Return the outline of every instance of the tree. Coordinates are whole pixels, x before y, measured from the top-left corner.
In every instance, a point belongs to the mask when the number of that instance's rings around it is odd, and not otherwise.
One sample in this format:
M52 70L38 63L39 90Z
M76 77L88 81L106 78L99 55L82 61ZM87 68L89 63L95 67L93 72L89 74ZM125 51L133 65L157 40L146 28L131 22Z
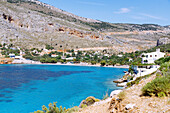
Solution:
M72 57L75 57L76 56L74 52L72 52Z
M45 63L46 61L46 59L45 58L41 58L40 61L41 63Z
M5 43L2 45L5 46L7 44Z
M51 58L51 63L57 63L57 59L55 58Z
M74 49L72 49L71 51L73 54L74 50Z
M96 64L96 61L91 61L91 64L94 65Z
M70 54L67 54L66 57L67 58L71 57Z
M59 60L61 61L59 62L64 63L64 60L62 59Z
M106 61L104 60L103 60L100 62L101 66L105 66L106 65Z

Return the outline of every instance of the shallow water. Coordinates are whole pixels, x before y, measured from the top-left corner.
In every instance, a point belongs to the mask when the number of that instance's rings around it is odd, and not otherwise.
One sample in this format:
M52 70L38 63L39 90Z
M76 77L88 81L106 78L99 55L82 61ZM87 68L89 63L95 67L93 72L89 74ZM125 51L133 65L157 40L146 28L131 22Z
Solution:
M82 100L89 96L94 96L97 98L102 99L106 92L110 93L112 90L119 89L112 81L123 76L123 71L127 71L127 69L112 68L100 67L96 67L74 66L70 66L48 65L0 65L0 113L27 113L32 112L37 110L41 110L42 104L47 106L51 102L57 102L58 107L61 105L67 108L73 107L74 106L78 106Z

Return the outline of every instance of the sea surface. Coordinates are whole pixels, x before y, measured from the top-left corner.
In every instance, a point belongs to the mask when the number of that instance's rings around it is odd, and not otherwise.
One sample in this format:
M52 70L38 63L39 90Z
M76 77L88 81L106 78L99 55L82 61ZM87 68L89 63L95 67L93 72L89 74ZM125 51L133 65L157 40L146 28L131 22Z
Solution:
M37 110L41 110L43 104L44 105L48 106L49 103L57 102L57 106L63 105L61 106L68 108L79 105L81 101L89 96L93 96L97 98L102 99L104 95L105 95L107 91L109 95L111 91L121 88L116 87L116 84L112 82L115 79L117 79L123 76L123 71L127 71L127 69L100 67L73 66L49 65L30 65L22 64L20 65L0 65L0 113L28 113L33 112Z

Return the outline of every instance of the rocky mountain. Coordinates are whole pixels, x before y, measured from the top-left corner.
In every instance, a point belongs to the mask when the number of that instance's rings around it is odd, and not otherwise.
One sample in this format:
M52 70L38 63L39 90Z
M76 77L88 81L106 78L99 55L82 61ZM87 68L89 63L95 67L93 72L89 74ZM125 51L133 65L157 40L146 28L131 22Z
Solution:
M129 52L149 48L156 45L157 41L161 38L167 38L169 41L170 26L163 26L152 24L141 24L143 25L135 24L124 24L118 23L116 24L104 22L87 18L81 17L54 7L36 0L0 0L0 39L1 43L16 44L14 45L20 46L24 48L33 48L31 47L43 48L46 44L50 44L58 49L92 48L97 50L97 48L104 49L110 49L114 52Z

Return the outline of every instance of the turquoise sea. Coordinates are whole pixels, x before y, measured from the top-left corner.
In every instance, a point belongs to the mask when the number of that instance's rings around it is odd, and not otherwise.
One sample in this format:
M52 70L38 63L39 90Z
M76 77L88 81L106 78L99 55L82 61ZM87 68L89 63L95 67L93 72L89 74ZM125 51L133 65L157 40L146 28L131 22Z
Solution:
M112 81L123 76L123 71L127 71L127 69L112 68L102 67L97 67L75 66L71 66L49 65L28 65L22 64L24 65L0 65L0 113L29 113L37 110L41 110L42 104L47 106L51 102L57 102L58 106L62 105L64 107L68 108L79 105L81 101L89 96L94 96L97 98L102 99L106 92L110 93L112 90L119 89Z

